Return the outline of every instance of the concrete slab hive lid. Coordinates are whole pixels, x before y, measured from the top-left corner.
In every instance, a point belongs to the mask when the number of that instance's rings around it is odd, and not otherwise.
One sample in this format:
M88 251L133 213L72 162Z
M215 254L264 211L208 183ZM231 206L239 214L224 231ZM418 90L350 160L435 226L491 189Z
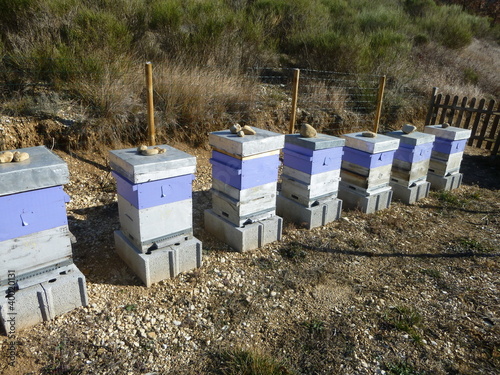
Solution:
M0 164L0 196L51 187L65 184L69 182L69 171L66 163L59 157L50 151L44 146L39 146L35 147L25 148L10 151L28 152L30 158L21 162L13 162Z
M379 134L374 138L364 137L362 136L362 132L358 132L342 135L340 136L346 140L345 146L353 148L362 151L374 154L377 153L395 150L399 148L399 139L394 138Z
M318 133L316 138L306 138L302 137L298 134L290 134L285 136L285 143L288 143L303 147L314 151L319 150L337 147L341 147L345 145L345 139L333 136Z
M471 135L471 129L465 129L451 126L444 128L440 125L428 125L430 126L425 126L424 131L426 133L432 134L437 137L447 139L452 141L468 139Z
M386 133L387 136L399 139L401 144L407 144L405 145L415 146L428 143L434 142L435 138L433 134L418 132L414 132L407 134L400 130Z
M213 132L209 134L209 144L213 147L239 157L245 157L259 154L282 149L284 147L285 137L284 135L261 129L255 127L251 127L256 131L256 135L248 135L241 137L232 133L228 130Z
M189 174L196 173L196 157L195 157L177 149L167 145L159 145L158 147L166 149L165 153L148 156L142 155L138 153L136 148L113 150L109 152L109 158L111 169L117 172L135 185L136 184Z

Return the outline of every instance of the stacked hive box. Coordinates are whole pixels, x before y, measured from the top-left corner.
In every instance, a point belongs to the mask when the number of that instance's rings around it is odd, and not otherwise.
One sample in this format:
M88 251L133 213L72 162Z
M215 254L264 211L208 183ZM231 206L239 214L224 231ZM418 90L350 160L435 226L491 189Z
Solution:
M353 133L341 136L346 140L341 170L341 180L339 188L339 196L343 201L345 207L352 208L357 208L366 213L372 213L390 206L392 195L392 190L389 184L394 154L399 145L399 140L394 138L378 134L373 138L363 136L363 133Z
M401 131L395 131L386 134L389 136L400 140L399 148L395 151L390 184L393 190L393 197L407 204L413 204L417 201L428 196L430 187L430 183L426 179L435 135L418 132L414 132L407 134Z
M431 183L431 188L437 190L450 190L460 187L463 175L459 171L466 143L471 134L471 130L448 126L444 127L441 125L431 125L424 128L424 133L432 134L436 137L434 143L431 156L427 180Z
M50 319L78 307L87 305L87 297L85 277L72 262L72 252L65 205L69 198L61 186L69 182L69 174L66 163L44 147L40 146L18 150L29 153L30 159L15 163L0 164L0 291L2 298L0 305L0 314L2 323L8 332L13 327L19 330Z
M309 229L320 226L340 218L342 205L342 201L337 198L340 175L340 170L343 151L344 139L322 134L318 134L316 138L304 138L297 134L285 136L285 141L281 192L278 196L277 203L277 211L279 215L305 226Z
M282 219L276 215L276 193L279 162L279 152L284 144L284 136L265 130L254 128L257 134L240 137L228 131L221 131L210 133L209 142L213 149L211 161L212 167L212 209L205 210L205 229L238 251L245 251L257 248L281 238L282 224Z
M193 237L192 222L192 183L196 169L196 160L193 156L166 145L162 145L166 153L147 156L139 154L136 149L129 149L110 151L110 165L117 183L119 215L121 230L115 231L115 243L118 254L147 286L170 277L175 277L178 273L190 270L201 266L202 260L201 242Z

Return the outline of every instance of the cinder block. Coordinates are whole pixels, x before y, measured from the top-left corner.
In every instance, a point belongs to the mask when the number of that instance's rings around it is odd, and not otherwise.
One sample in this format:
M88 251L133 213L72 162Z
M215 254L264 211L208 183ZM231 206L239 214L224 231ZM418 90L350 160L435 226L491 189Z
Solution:
M111 173L116 180L117 188L117 193L138 209L143 209L193 198L192 197L192 182L194 179L194 175L190 174L163 179L137 184L132 183L116 172Z
M342 161L341 180L342 181L350 185L354 185L367 191L376 190L389 185L391 176L392 164L369 169L348 162Z
M311 207L311 205L315 204L324 197L333 198L337 197L338 188L340 179L328 180L314 184L306 184L300 181L295 180L285 175L282 175L282 182L280 195L300 204L301 205L307 207Z
M266 198L275 199L277 192L277 180L266 184L260 185L250 188L241 190L223 182L223 181L213 178L212 181L212 189L220 192L225 194L234 199L242 203L250 202L250 201L264 197Z
M44 269L51 268L58 268L62 264L66 264L71 261L72 253L70 234L67 226L59 227L0 242L0 291L7 287L7 280L5 279L9 270L15 270L17 277L25 277L36 272L41 273Z
M86 306L88 301L85 278L75 265L73 264L68 267L38 276L35 284L25 287L23 283L19 283L19 290L16 290L12 300L8 298L8 291L5 298L2 298L0 308L0 317L3 325L7 332L11 324L15 325L15 330L19 331L30 327L41 322L50 320L56 317L79 307ZM11 305L9 301L13 302Z
M358 132L342 135L340 136L346 140L345 146L356 149L362 151L374 154L389 151L394 151L398 148L400 140L395 138L379 134L374 138L364 137L362 136L362 132Z
M281 240L282 228L282 218L277 216L240 227L237 227L227 220L219 216L211 210L205 210L204 217L205 230L237 251L242 252L249 251L263 246L270 243Z
M202 246L200 241L193 237L178 237L176 242L168 246L149 251L145 253L140 252L128 238L120 231L114 231L116 250L121 258L144 283L148 287L162 280L175 277L180 273L188 271L202 266Z
M8 195L0 197L0 230L0 241L3 241L58 227L67 225L67 216L65 203L69 201L69 197L63 190L62 186L56 186L47 188Z
M468 139L471 135L471 129L465 129L451 126L444 128L440 125L428 125L430 126L425 126L424 131L426 133L432 134L440 138L447 139L453 141Z
M241 226L245 224L269 218L275 216L276 200L276 196L267 195L247 202L241 202L232 198L229 196L216 190L212 189L212 210L218 215L224 218L237 226Z
M321 184L325 181L334 181L340 179L340 168L338 169L321 173L313 174L306 173L296 169L287 166L283 166L282 172L282 176L284 175L290 178L308 185L312 185Z
M408 187L415 183L426 179L429 167L430 159L423 160L419 162L411 163L395 159L392 167L391 176L391 185L394 183L402 185Z
M428 197L431 184L424 180L415 183L411 186L404 186L400 184L396 183L390 183L393 191L393 199L398 200L408 205L416 203L419 200Z
M439 155L435 155L434 151L430 160L429 167L429 173L432 173L436 175L444 176L458 172L460 168L463 156L463 152L452 154L443 154L448 156L448 160L439 159L435 156L441 156Z
M235 134L233 134L228 130L213 132L209 134L209 144L216 149L228 153L237 157L245 157L277 150L283 148L285 139L284 135L261 129L255 127L251 127L256 131L255 135L240 137Z
M113 150L109 152L109 156L110 166L112 170L117 172L122 176L133 184L137 184L179 176L191 174L194 174L196 170L196 158L186 153L167 145L161 145L158 147L166 149L166 153L148 156L142 155L138 153L136 148Z
M69 173L67 165L63 160L43 146L23 148L14 151L26 152L30 155L29 159L21 162L0 164L0 196L40 189L56 186L63 185L69 182Z
M373 213L380 210L385 209L390 207L392 196L392 189L388 187L380 189L367 195L367 192L361 191L354 186L341 182L339 189L339 198L342 199L344 207L351 209L358 209L365 213Z
M139 249L145 253L157 241L164 241L182 234L192 234L192 199L185 200L152 207L140 210L136 208L124 198L118 195L118 201L119 217L122 231L126 234L129 240Z
M440 190L449 191L457 188L461 186L463 175L462 173L454 173L450 175L446 176L442 176L431 173L428 173L427 180L430 182L432 190Z
M280 195L277 198L277 213L285 220L289 220L302 225L309 229L325 225L330 222L339 219L341 215L342 204L342 200L333 198L320 202L316 205L311 207L306 207L292 200Z
M326 172L339 169L341 163L343 152L341 147L317 150L312 150L291 144L286 144L283 150L283 165L293 168L312 175L314 174Z
M212 165L212 177L236 188L243 190L273 182L277 180L278 176L278 169L280 164L278 151L259 157L251 157L239 159L213 150L210 162Z

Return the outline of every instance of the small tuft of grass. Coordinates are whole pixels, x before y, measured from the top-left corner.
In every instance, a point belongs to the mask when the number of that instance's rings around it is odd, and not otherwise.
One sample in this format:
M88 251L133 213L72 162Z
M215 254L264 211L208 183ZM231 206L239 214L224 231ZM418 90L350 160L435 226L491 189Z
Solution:
M441 273L437 270L433 269L422 269L418 271L423 274L431 277L436 279L440 279L442 277Z
M137 307L135 304L128 304L123 308L127 311L132 312L130 311L135 311Z
M280 253L283 257L296 262L300 261L305 259L307 254L306 252L300 245L296 244L292 244L288 247L282 248L280 249Z
M269 356L256 351L245 350L241 349L231 349L220 352L220 370L223 375L291 375L296 373L285 366L285 364Z
M415 369L414 366L406 362L404 362L398 361L400 362L390 363L386 365L387 369L389 372L389 374L396 375L424 375L425 373L426 372L422 372Z
M456 242L458 249L456 250L461 250L467 252L487 253L492 252L493 249L489 246L484 244L481 242L477 241L477 240L466 237L460 237Z
M451 192L449 191L440 191L436 193L435 192L435 197L442 203L446 205L456 206L460 205L461 202L459 198Z
M386 322L398 330L408 333L416 343L420 343L422 339L418 330L418 327L422 324L423 318L419 311L413 307L397 306L392 308L386 313L384 318Z
M325 328L325 324L322 320L313 319L311 320L302 322L301 325L307 328L310 334L311 333L312 334L322 332Z

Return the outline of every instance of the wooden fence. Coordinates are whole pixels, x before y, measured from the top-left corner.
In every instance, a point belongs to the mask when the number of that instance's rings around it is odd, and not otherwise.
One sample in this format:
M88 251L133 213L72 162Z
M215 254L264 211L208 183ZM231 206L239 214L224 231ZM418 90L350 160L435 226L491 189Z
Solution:
M478 100L475 98L468 99L467 97L460 98L456 96L437 94L438 89L434 87L425 124L428 125L441 124L446 122L453 126L467 129L471 129L472 133L467 145L479 148L485 148L491 151L492 156L500 153L500 128L499 124L500 116L500 107L493 98L487 104L485 99Z

